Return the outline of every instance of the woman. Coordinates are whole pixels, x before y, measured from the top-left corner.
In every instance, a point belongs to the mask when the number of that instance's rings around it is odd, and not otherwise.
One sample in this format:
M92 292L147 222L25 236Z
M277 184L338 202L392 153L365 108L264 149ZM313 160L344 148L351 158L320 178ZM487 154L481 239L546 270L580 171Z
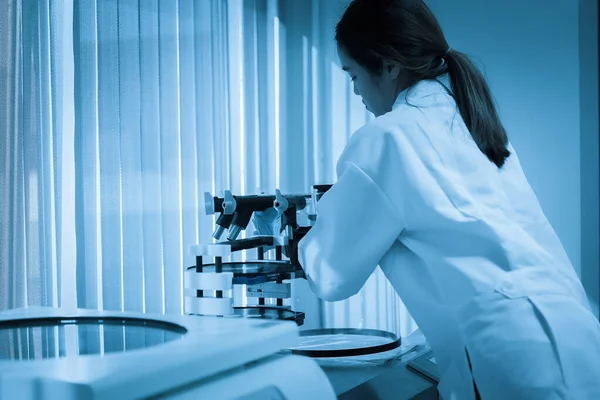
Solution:
M436 19L422 0L354 0L335 28L340 61L366 106L377 118L353 134L337 165L338 180L318 203L318 221L298 245L298 259L314 292L325 301L339 301L356 294L379 264L432 346L442 375L438 389L445 400L456 399L600 399L600 325L591 312L584 289L527 181L497 113L485 79L464 54L450 48ZM441 82L449 79L449 87Z

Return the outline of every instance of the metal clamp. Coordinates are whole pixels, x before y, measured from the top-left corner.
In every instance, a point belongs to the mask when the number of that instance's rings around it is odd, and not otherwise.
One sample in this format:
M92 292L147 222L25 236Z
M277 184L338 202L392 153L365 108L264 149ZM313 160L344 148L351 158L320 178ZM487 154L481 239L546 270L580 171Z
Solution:
M268 283L264 283L252 285L247 285L247 297L258 298L265 298L288 299L291 297L291 287L290 283L274 283L270 282Z

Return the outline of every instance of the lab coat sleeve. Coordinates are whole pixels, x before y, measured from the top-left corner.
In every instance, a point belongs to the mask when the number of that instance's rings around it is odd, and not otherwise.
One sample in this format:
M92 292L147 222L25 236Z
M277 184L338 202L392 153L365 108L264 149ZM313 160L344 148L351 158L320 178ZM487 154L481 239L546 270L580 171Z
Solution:
M404 227L403 218L400 211L377 182L376 178L386 174L385 168L396 168L395 153L386 147L388 141L382 138L373 137L365 137L352 140L344 151L338 163L338 181L323 196L317 204L318 220L298 245L298 260L303 268L311 290L320 298L326 301L338 301L351 297L361 289L384 255L400 235Z

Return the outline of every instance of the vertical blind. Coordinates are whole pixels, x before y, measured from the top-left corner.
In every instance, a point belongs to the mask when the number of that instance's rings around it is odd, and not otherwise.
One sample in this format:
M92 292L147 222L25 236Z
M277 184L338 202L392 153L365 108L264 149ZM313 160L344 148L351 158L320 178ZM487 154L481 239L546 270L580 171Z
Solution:
M54 0L36 3L13 0L0 5L0 54L8 54L2 65L0 110L2 118L0 181L0 309L40 305L177 314L183 312L182 281L189 245L211 241L214 219L204 215L203 193L230 190L241 195L280 189L284 192L308 191L313 184L334 182L335 163L351 133L371 119L337 62L332 32L345 1L243 0ZM415 325L381 271L376 271L359 294L343 302L320 303L301 281L295 289L309 326L373 327L407 334Z

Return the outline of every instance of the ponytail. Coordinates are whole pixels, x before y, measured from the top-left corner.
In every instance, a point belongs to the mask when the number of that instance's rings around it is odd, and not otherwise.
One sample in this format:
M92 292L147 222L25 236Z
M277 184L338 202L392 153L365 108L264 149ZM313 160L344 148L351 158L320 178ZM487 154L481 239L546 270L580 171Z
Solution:
M499 168L503 166L510 153L507 147L508 143L507 135L498 115L490 90L483 76L470 59L463 53L450 49L445 57L451 84L451 90L461 116L479 149Z

